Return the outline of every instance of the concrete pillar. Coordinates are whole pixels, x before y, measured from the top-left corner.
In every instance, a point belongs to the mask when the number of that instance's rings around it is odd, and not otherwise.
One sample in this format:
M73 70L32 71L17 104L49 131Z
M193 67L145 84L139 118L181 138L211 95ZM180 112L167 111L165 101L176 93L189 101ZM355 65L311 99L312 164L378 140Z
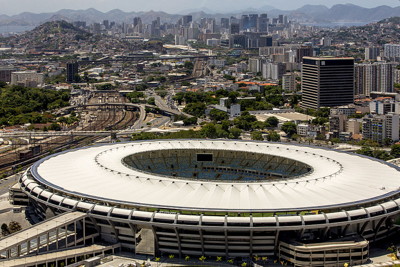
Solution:
M40 234L37 238L37 251L35 252L39 253L40 247Z
M50 237L50 233L49 231L46 235L46 240L47 238L46 242L46 246L48 252L49 250Z
M31 253L30 252L30 239L28 239L27 244L27 254Z
M68 237L67 239L68 235L68 231L67 233L68 225L65 225L65 248L69 247L68 246Z
M83 218L83 242L85 246L86 244L86 218Z
M59 247L59 227L57 227L56 230L56 248L58 251Z
M21 255L21 245L17 245L16 251L17 255L17 257L20 257Z
M74 237L74 245L76 248L77 244L77 224L75 220L74 223L74 234L75 232Z

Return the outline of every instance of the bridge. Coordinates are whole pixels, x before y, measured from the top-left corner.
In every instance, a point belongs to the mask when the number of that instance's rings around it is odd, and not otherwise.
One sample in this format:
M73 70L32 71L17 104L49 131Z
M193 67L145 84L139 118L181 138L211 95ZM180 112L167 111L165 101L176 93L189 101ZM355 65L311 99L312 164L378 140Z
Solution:
M173 56L169 57L165 56L130 56L118 58L105 58L97 60L85 60L79 61L77 62L81 65L98 64L105 64L113 62L131 62L147 60L180 60L189 59L187 60L194 59L206 59L219 57L216 55L176 55L178 56Z
M145 108L158 108L162 111L169 114L174 115L184 115L189 117L193 117L189 114L186 114L178 110L175 110L170 108L166 105L160 101L156 101L156 106L147 104L143 104L123 103L103 103L89 104L85 104L77 106L72 106L68 107L71 109L75 109L79 107L83 108L92 107L119 107L123 108L127 110L131 110L132 108L139 109L141 113L145 112Z

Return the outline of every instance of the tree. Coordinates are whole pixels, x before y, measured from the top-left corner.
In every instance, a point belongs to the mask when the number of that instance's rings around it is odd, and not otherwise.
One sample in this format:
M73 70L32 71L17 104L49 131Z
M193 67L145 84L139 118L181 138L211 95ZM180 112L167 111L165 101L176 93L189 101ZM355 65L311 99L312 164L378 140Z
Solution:
M373 150L369 147L363 146L365 147L363 147L360 149L356 151L356 153L367 156L372 157L373 157Z
M208 123L202 127L201 131L205 137L210 138L217 138L217 131L215 126L216 125L212 123Z
M277 126L279 122L279 120L274 116L270 117L268 117L266 121L267 124L271 127L277 127Z
M181 84L181 86L189 86L192 84L190 82L186 81L182 81Z
M328 122L329 122L329 119L324 117L317 117L311 121L313 122L311 123L318 125L323 125Z
M10 233L10 231L7 224L5 223L4 222L1 226L1 232L3 236L9 235Z
M205 112L206 106L204 103L198 102L196 103L191 103L187 104L183 111L189 114L194 116L199 117L203 116Z
M229 117L227 113L223 111L216 109L212 109L210 112L209 116L211 120L218 122L219 121L227 120Z
M286 122L282 125L281 130L283 131L290 137L294 134L298 133L297 132L297 128L295 123L293 122Z
M275 131L269 131L268 135L267 136L267 140L273 142L279 142L280 140L281 139L279 134Z
M154 97L150 97L149 99L148 97L147 104L152 105L156 105L155 100L155 98Z
M400 158L400 144L394 144L396 145L392 145L390 154L395 158Z
M229 139L239 139L240 136L242 132L240 129L236 127L232 127L229 131Z
M261 132L259 131L255 131L251 132L251 139L254 140L263 141L264 139Z
M234 123L237 127L243 130L248 131L252 129L252 123L258 120L257 119L254 115L249 114L249 112L243 112L242 115L236 118L235 117Z
M197 123L198 118L196 117L189 117L191 118L187 118L183 119L184 125L187 126L192 125L196 125Z
M185 61L184 65L184 69L185 68L189 70L192 70L194 68L194 64L193 63L189 61Z
M62 128L61 127L58 123L52 123L48 128L49 130L54 131L61 131Z
M98 85L96 87L97 90L102 90L106 91L113 90L115 88L112 84L108 83L100 85Z
M17 222L15 221L11 221L9 224L8 228L9 228L10 233L13 233L21 230L22 229L21 225Z
M233 103L233 104L237 102L237 98L240 94L238 92L234 91L230 92L229 91L228 97L231 103Z

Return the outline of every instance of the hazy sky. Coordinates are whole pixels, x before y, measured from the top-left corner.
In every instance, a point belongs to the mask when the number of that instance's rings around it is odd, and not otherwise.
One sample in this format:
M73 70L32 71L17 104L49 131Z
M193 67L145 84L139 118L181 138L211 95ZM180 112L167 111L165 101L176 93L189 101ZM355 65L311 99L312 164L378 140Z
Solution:
M108 11L117 8L126 11L137 11L160 10L172 13L177 13L183 10L191 9L195 9L203 7L221 12L226 12L251 7L255 8L267 5L282 9L291 10L302 6L306 4L321 4L329 7L335 4L341 4L350 3L366 7L374 7L379 5L400 6L400 0L0 0L0 14L12 15L27 11L36 13L45 12L52 12L63 8L72 9L85 9L93 7L101 11Z

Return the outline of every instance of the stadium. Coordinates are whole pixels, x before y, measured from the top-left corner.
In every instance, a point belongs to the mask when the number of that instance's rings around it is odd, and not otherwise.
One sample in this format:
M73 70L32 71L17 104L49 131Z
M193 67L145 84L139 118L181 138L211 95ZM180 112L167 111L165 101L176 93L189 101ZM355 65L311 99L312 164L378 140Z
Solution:
M20 179L21 190L27 195L36 215L43 219L69 211L80 211L91 217L86 226L98 232L101 242L120 243L124 250L155 255L198 256L220 256L228 258L260 256L277 257L298 266L304 265L325 266L346 262L353 264L361 264L368 261L370 244L388 237L397 232L400 214L400 169L388 163L355 154L320 148L288 144L247 141L217 140L152 140L91 146L54 154L35 163Z

